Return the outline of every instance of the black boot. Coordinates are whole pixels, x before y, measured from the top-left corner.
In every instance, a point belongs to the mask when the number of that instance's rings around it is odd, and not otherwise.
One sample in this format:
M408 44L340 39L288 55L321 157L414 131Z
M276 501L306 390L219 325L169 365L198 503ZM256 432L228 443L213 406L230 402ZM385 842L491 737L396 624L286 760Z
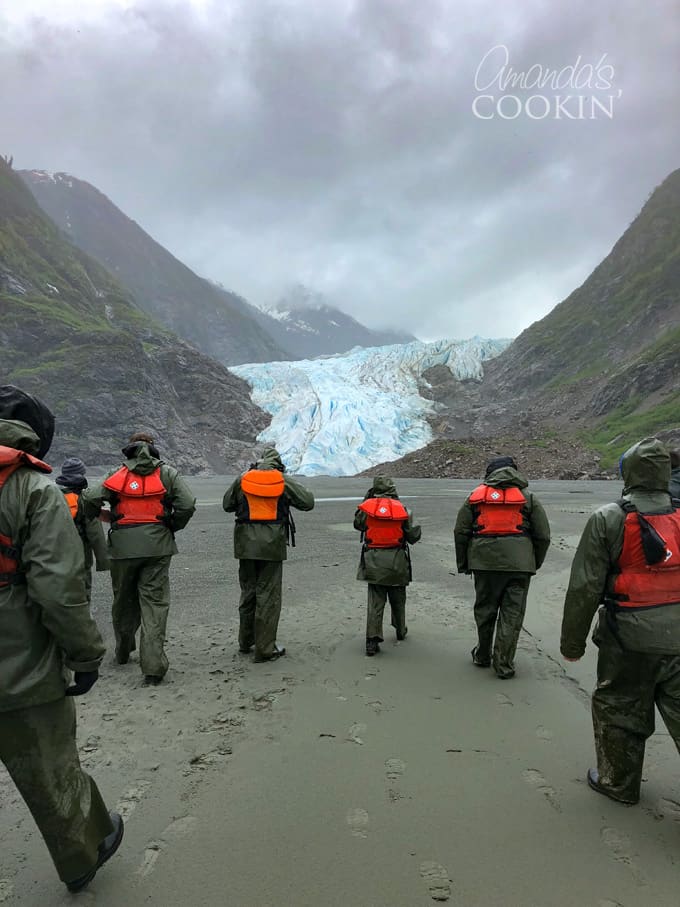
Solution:
M115 828L99 845L97 862L93 868L87 873L79 878L67 883L67 887L70 892L78 892L85 888L92 880L95 876L99 868L113 856L117 850L122 840L124 832L124 825L122 817L117 813L111 811L110 817Z
M377 638L366 638L366 656L372 656L380 652L379 642Z

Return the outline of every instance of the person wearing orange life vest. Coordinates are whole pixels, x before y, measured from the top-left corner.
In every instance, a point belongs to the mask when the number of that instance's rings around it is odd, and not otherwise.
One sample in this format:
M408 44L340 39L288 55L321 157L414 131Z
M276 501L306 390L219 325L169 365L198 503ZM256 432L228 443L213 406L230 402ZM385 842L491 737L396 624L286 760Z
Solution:
M421 537L421 527L413 523L412 516L399 499L396 487L392 479L384 476L376 476L370 489L356 511L354 519L354 528L362 533L362 552L356 579L368 582L367 596L366 655L372 656L380 652L380 645L383 641L383 616L386 603L389 599L391 613L391 624L395 628L397 640L405 640L408 630L406 623L406 588L412 578L408 545L417 543Z
M85 562L85 578L87 601L91 601L92 576L90 571L95 563L97 572L110 571L110 563L105 535L99 519L85 519L80 506L80 495L89 484L85 476L86 468L82 460L69 456L62 464L61 471L56 480L62 491L82 543Z
M277 450L270 446L264 450L260 459L247 471L236 479L224 493L223 508L227 513L235 512L234 543L234 557L239 560L239 582L241 592L239 606L239 651L246 655L254 646L254 662L268 662L285 654L285 648L276 644L282 601L283 561L287 559L287 542L289 538L294 546L294 531L290 511L290 507L303 511L311 511L314 506L314 495L300 483L286 474L285 467Z
M141 432L133 434L123 451L125 464L113 472L102 483L83 492L82 501L85 519L97 517L105 501L111 505L111 526L108 536L113 592L112 620L116 639L115 658L118 664L125 664L136 647L136 632L140 628L140 664L145 684L159 684L169 668L164 647L170 599L169 567L172 556L178 552L174 534L185 527L195 512L195 497L175 468L162 461L151 434Z
M586 776L589 787L611 799L629 805L639 802L645 746L655 727L655 706L659 711L671 737L680 751L680 511L669 493L670 455L657 438L644 438L626 451L620 465L624 486L622 499L598 508L587 520L574 558L564 604L560 650L567 661L577 661L583 656L593 617L600 608L592 640L598 648L597 683L592 696L592 716L598 768L589 769Z
M474 614L478 633L478 642L471 652L473 663L481 668L493 665L496 675L503 680L515 675L514 658L525 612L531 577L542 565L550 544L550 526L543 507L535 495L527 490L528 482L519 472L513 457L503 456L491 460L487 465L484 481L469 496L459 510L454 531L457 566L459 573L473 574L475 586Z
M0 386L0 759L30 810L48 848L59 877L73 893L86 887L100 868L116 852L123 836L123 821L119 814L108 812L95 781L81 768L78 756L74 697L88 693L98 680L98 670L106 649L85 597L82 547L62 494L48 476L52 468L42 461L51 446L55 419L43 402L11 385ZM65 671L73 671L73 683L67 683Z

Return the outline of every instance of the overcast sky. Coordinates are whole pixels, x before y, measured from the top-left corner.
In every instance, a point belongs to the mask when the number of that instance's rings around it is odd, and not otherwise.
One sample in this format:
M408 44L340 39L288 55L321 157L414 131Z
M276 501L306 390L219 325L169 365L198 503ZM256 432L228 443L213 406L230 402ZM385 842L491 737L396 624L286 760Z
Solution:
M271 304L290 285L301 281L368 325L402 328L422 338L514 337L582 283L638 212L651 190L680 165L680 0L516 0L134 0L0 0L0 153L14 154L14 167L66 171L91 182L181 260L257 304ZM501 86L511 69L527 81Z

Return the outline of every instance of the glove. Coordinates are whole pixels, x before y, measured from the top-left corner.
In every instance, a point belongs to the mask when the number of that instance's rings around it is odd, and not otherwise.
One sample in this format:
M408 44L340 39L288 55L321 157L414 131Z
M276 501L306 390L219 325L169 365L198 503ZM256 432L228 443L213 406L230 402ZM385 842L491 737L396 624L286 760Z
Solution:
M66 689L65 694L68 696L74 696L86 694L92 687L98 679L99 675L98 670L90 672L74 672L74 683Z

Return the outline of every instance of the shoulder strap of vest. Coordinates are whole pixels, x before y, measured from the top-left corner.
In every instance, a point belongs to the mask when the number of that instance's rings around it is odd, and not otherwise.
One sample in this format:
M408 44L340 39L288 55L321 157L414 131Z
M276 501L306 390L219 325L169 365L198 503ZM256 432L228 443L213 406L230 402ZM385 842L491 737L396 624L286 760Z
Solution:
M621 498L616 502L625 514L638 512L635 506L631 501Z

